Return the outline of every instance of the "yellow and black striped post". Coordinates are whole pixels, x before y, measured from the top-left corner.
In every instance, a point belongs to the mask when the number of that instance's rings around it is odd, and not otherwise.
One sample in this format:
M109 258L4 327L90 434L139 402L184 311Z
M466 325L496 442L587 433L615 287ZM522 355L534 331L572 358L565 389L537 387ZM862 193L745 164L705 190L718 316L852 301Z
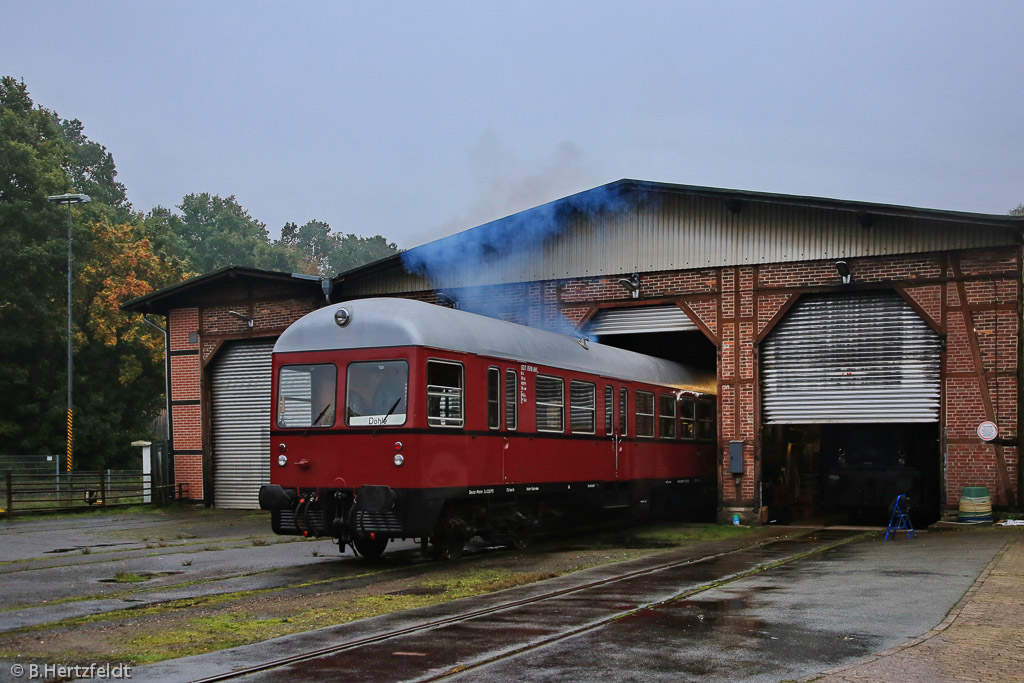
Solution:
M66 457L66 471L71 473L72 469L73 437L73 410L68 407L67 414L67 434Z

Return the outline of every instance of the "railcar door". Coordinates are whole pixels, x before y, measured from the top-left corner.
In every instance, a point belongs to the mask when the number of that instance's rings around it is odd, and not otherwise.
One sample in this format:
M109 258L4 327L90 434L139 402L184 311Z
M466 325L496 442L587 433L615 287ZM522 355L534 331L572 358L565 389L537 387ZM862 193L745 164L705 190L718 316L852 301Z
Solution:
M612 388L610 413L612 418L611 433L614 479L619 480L623 478L625 463L623 455L623 446L628 434L628 391L626 387L618 385ZM606 406L609 397L606 392Z
M520 405L526 402L526 392L525 375L521 378L518 370L514 368L505 368L503 379L503 403L504 431L501 454L503 482L508 483L514 483L522 480L522 472L521 449L515 450L515 434L519 429L519 423Z

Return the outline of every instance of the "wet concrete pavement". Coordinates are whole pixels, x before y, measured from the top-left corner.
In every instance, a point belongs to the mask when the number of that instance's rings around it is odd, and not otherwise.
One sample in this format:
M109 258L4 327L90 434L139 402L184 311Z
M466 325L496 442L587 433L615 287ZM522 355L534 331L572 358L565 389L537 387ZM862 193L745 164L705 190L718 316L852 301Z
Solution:
M978 579L941 623L920 637L809 679L829 683L873 683L877 681L900 683L931 683L949 681L1024 681L1024 528L1003 532L1009 543L992 560Z
M331 541L274 536L268 515L241 511L173 510L162 512L43 518L0 523L0 633L27 626L185 598L267 588L336 577L339 548ZM118 582L118 573L145 577L145 582Z
M938 535L923 535L912 543L869 541L846 546L751 576L682 600L671 601L624 617L598 630L580 634L539 651L503 659L457 677L457 681L495 680L514 675L520 681L547 681L573 671L585 671L588 679L643 681L715 680L732 681L778 681L805 677L914 638L940 622L1003 543L999 539L975 537L961 540L959 551L951 556L946 552L949 540Z
M770 543L762 548L717 554L699 562L666 567L661 566L687 557L692 549L579 572L518 589L321 630L246 647L139 668L132 676L139 680L193 680L332 645L363 642L338 652L244 677L245 681L310 681L341 676L350 681L431 680L442 676L469 681L515 680L544 681L563 678L626 681L694 680L773 681L807 677L912 640L939 624L1007 540L1000 534L923 534L915 540L881 541L881 536L813 554L836 539L832 531L814 538ZM603 581L644 568L652 570L629 579L573 590L594 581ZM569 591L542 601L529 601L545 593Z

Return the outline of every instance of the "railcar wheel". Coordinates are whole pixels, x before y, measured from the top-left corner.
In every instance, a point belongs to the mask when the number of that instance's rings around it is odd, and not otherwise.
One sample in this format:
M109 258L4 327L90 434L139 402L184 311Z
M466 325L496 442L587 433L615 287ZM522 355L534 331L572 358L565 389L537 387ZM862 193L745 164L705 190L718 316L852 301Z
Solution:
M389 539L386 537L376 537L372 538L365 536L354 538L352 543L355 550L358 554L370 560L376 560L380 558L388 543Z
M438 530L431 537L431 542L434 558L441 560L455 560L460 558L463 554L466 538L465 522L456 518L450 518L440 525Z
M517 550L524 550L531 545L534 537L534 529L525 526L514 529L510 535L510 545Z

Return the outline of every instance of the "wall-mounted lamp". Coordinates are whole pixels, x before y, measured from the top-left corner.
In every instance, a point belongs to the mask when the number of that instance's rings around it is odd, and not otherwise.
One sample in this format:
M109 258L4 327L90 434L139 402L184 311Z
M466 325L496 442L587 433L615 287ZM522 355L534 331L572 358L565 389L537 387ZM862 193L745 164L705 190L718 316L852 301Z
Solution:
M618 283L626 287L631 292L631 297L635 299L639 297L640 277L639 273L634 273L628 278L623 278L618 280Z
M233 316L241 320L246 323L247 327L252 328L254 327L254 320L251 318L243 314L229 309L228 314Z
M840 260L835 263L836 270L841 277L844 285L850 284L852 276L849 265L845 260Z
M330 304L331 295L333 290L334 284L333 280L329 278L322 278L320 281L322 291L325 297L326 302Z

